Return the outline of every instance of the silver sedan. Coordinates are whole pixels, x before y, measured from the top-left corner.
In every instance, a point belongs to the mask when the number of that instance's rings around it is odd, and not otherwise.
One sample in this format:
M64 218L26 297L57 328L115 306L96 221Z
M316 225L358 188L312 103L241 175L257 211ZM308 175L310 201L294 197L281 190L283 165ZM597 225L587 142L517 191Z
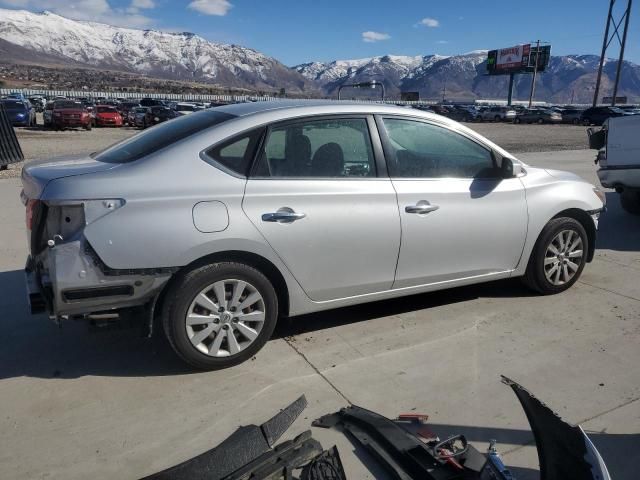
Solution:
M28 163L22 174L30 248L26 269L32 312L47 310L54 320L102 318L130 313L145 314L150 326L158 318L178 355L196 368L213 369L235 365L253 356L271 336L278 319L327 309L511 277L522 277L528 286L544 295L560 292L572 286L594 254L598 216L603 208L603 195L594 186L569 173L530 167L468 128L433 113L377 104L313 101L280 101L231 105L198 112L161 124L94 155Z

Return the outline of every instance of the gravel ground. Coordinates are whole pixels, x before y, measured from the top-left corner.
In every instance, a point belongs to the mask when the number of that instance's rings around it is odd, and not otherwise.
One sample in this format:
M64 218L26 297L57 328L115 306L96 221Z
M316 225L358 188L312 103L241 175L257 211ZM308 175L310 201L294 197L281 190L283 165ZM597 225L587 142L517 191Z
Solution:
M467 125L512 153L587 149L586 127L569 125L522 125L499 123L475 123ZM104 148L134 134L140 130L127 127L95 129L89 132L79 129L59 132L37 129L18 128L17 133L27 162L36 159L69 154L90 153ZM9 165L8 170L0 171L0 178L19 176L22 164ZM42 123L41 117L38 123Z

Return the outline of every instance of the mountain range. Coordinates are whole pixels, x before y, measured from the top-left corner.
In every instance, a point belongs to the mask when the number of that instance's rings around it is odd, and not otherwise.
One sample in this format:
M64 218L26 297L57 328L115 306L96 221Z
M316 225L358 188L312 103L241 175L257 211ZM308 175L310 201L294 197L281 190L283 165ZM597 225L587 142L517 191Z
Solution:
M72 20L50 12L34 13L22 10L0 9L0 62L104 69L143 74L151 77L214 84L226 87L276 92L283 88L288 92L312 96L322 95L335 96L340 85L376 79L384 83L388 98L398 98L401 91L417 91L423 99L473 100L480 98L505 98L508 82L507 76L486 76L486 49L455 56L428 55L414 56L387 55L353 60L337 60L330 62L312 62L290 67L255 50L236 45L214 43L192 33L173 33L117 27L99 23ZM546 71L540 74L536 83L536 99L564 103L586 103L591 101L599 59L596 55L552 56ZM630 101L640 101L640 65L624 61L618 93L629 97ZM514 98L528 98L532 75L517 75L515 83ZM606 60L601 92L609 94L618 61Z

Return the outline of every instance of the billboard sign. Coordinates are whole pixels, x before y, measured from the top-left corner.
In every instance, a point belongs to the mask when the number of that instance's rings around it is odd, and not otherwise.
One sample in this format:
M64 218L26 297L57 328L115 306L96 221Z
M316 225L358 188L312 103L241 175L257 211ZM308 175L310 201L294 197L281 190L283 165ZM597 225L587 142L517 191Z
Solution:
M541 72L545 70L548 64L550 57L550 45L540 46L537 53L536 47L529 44L524 44L506 48L488 51L487 60L487 73L493 75L517 73L530 73L534 71L536 60L538 63L538 71Z
M526 44L500 49L498 51L496 62L496 70L499 71L518 69L528 65L529 61L530 48L530 44Z

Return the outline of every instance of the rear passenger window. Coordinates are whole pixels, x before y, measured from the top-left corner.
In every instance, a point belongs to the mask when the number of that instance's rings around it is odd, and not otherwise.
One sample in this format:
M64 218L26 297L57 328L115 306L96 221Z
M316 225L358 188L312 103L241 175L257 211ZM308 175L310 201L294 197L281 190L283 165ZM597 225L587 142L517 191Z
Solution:
M256 177L302 178L307 177L340 178L345 177L375 177L374 157L366 119L362 118L345 119L311 120L272 128L267 138L254 173Z
M238 175L246 176L250 165L258 142L264 129L258 129L233 138L206 151L206 156L219 165Z

